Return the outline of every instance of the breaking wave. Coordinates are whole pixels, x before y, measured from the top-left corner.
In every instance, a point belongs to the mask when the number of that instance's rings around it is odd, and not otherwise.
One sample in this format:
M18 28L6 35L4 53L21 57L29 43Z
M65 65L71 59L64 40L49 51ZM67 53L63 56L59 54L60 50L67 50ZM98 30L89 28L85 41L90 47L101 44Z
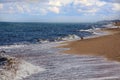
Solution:
M56 42L62 41L66 41L77 40L81 38L77 35L73 34L74 35L70 35L63 37L59 37L53 40L45 39L39 39L38 42L43 43Z
M17 59L17 58L4 55L5 56L0 56L0 80L22 80L22 79L27 77L33 74L38 73L42 71L45 71L45 69L38 66L36 66L23 60Z
M58 40L67 41L71 40L75 40L80 39L80 37L74 34L73 35L69 35L61 38L59 36Z

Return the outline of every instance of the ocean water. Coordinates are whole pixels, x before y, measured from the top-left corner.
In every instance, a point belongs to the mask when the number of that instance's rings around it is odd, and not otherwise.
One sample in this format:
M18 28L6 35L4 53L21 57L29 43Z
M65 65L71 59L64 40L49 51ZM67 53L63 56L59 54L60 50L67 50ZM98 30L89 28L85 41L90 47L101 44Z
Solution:
M22 74L17 74L18 79L15 80L120 80L120 63L115 61L109 61L101 56L94 56L80 55L64 54L60 52L67 49L65 48L54 48L57 46L64 45L66 44L61 44L62 42L72 40L76 40L80 39L80 36L86 37L90 38L91 37L99 36L107 34L100 31L99 32L99 28L104 28L105 26L104 24L82 23L77 23L73 24L69 23L0 23L0 50L4 50L6 51L6 55L12 56L23 60L28 63L27 64L23 64L20 73L24 73ZM40 68L40 72L34 73L34 68L38 67L37 68L41 67ZM5 80L14 80L11 78L7 79ZM27 76L23 76L27 74ZM30 62L30 67L29 65Z
M92 33L88 31L78 31L81 30L87 30L92 28L92 26L97 27L102 27L101 24L85 23L15 23L1 22L0 25L0 45L7 45L18 44L27 43L25 44L30 43L34 43L42 41L50 41L61 40L61 38L63 38L72 35L73 35L74 38L74 34L75 35L79 37L81 36L85 36L84 37L92 35Z

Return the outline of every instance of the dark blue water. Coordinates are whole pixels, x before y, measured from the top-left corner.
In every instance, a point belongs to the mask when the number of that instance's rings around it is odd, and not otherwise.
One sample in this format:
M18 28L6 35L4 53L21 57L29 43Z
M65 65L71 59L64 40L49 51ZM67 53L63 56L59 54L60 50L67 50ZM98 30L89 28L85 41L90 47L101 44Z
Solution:
M39 40L37 39L42 39L46 40L46 39L50 41L53 41L59 37L64 37L69 35L73 35L74 34L78 36L88 36L92 34L93 33L87 32L81 32L78 30L85 29L89 29L92 27L90 26L96 25L94 26L98 27L102 26L100 24L84 23L12 23L4 22L0 22L0 45L11 45L17 43L35 43Z

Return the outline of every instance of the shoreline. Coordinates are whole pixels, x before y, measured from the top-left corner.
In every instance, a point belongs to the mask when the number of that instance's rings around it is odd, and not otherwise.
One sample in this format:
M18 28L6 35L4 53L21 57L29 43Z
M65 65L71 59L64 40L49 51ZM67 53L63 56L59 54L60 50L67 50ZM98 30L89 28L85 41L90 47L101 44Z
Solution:
M82 55L86 55L101 56L107 58L108 60L112 60L119 61L120 63L120 28L107 28L100 30L103 31L111 33L106 35L90 38L89 38L81 40L66 42L64 43L65 45L57 47L60 48L68 48L69 50L62 51L62 52L67 54Z

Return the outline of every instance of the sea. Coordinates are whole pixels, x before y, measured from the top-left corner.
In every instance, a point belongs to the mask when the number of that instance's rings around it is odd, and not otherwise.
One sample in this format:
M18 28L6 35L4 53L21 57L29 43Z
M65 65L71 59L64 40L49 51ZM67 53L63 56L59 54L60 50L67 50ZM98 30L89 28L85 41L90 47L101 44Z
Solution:
M93 28L93 26L96 27L103 27L99 25L102 25L100 24L84 23L13 23L5 22L1 22L0 25L0 45L7 45L20 44L24 43L23 44L31 43L29 44L33 43L33 44L38 42L47 41L51 42L54 41L52 42L59 40L63 40L61 39L69 36L70 37L74 36L74 35L79 37L82 36L84 37L92 35L92 33L88 31L79 31L82 30L87 30Z
M40 67L40 71L36 73L33 69L33 67L29 67L29 65L25 64L21 64L27 66L22 66L21 70L22 74L18 72L17 77L19 78L14 79L15 80L120 80L120 63L115 61L110 61L106 59L101 56L76 55L70 54L63 54L62 51L67 50L69 49L67 48L55 48L58 46L63 45L67 45L65 44L61 44L61 43L69 41L81 40L81 38L85 39L87 38L100 37L98 36L109 35L107 34L109 33L100 31L101 28L112 27L113 25L106 23L42 23L16 22L0 22L0 51L5 51L7 56L8 55L14 57L19 58L29 63L35 67L35 66ZM3 79L1 77L0 80L13 80L13 76L12 77L7 77Z

